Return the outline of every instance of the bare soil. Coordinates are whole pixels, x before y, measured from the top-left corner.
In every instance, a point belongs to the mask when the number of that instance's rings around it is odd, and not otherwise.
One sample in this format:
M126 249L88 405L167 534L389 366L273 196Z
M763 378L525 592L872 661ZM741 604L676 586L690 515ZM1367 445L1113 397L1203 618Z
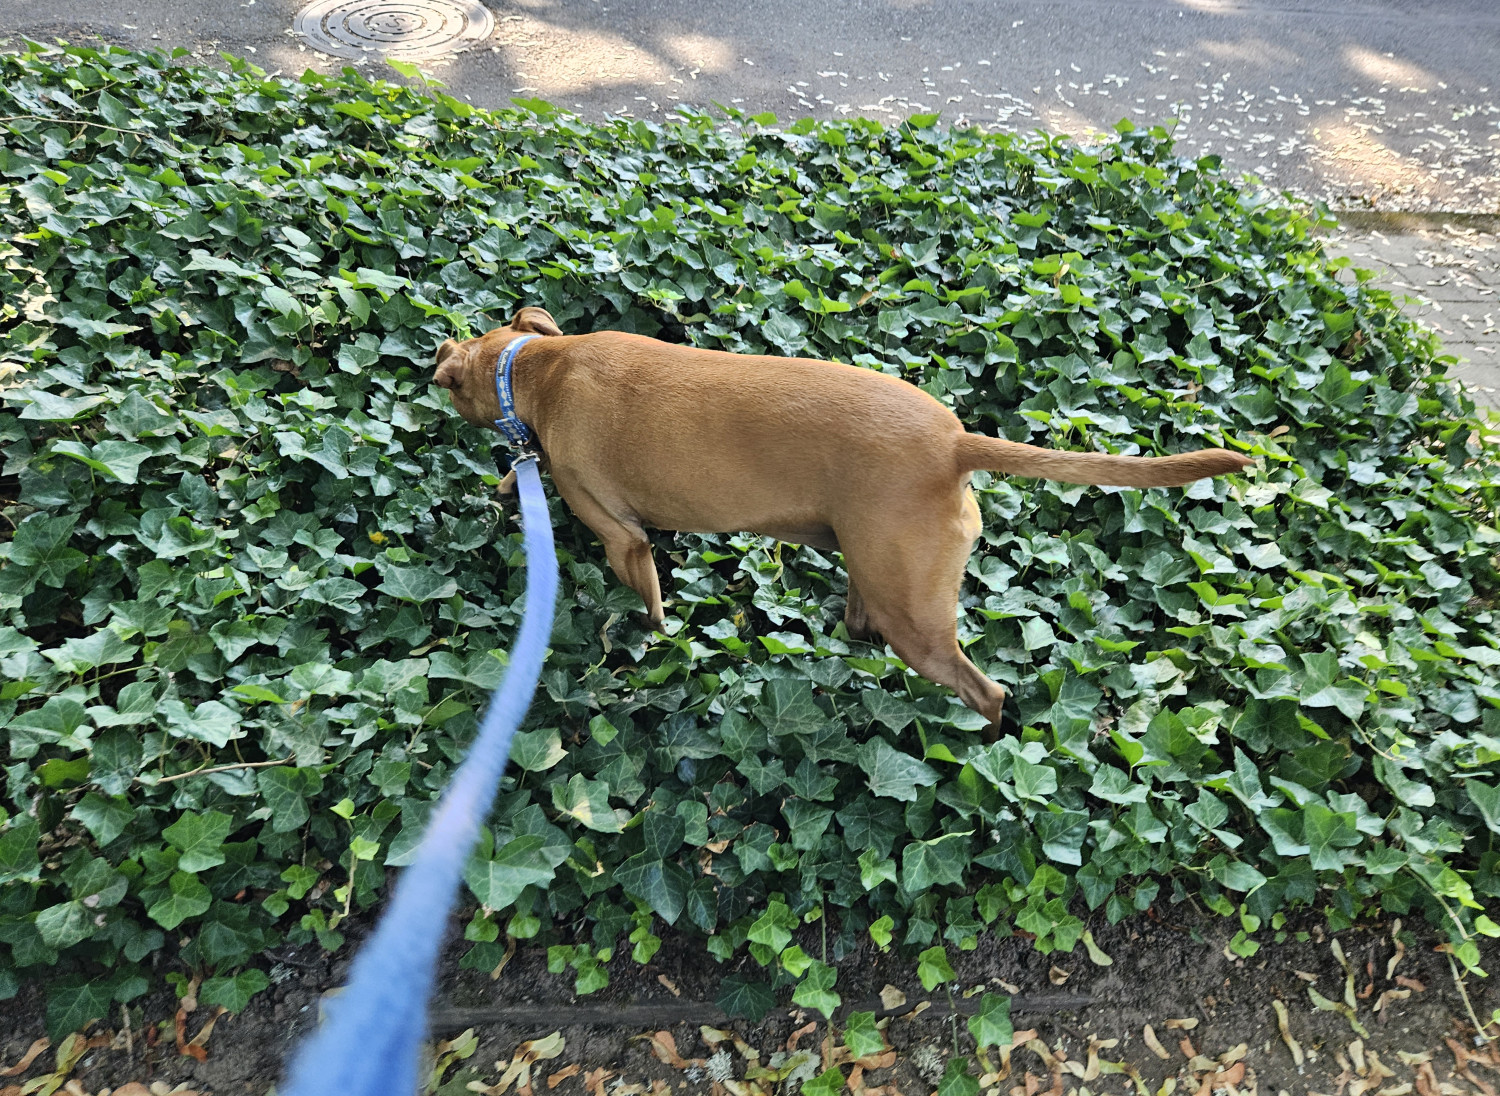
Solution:
M861 1071L865 1093L912 1096L934 1092L945 1058L974 1052L962 1016L978 1006L977 989L1013 994L1014 1027L1034 1031L1036 1041L1020 1040L1006 1077L989 1076L986 1091L1021 1096L1141 1092L1160 1093L1170 1077L1177 1092L1418 1096L1493 1095L1500 1086L1500 1052L1477 1037L1438 935L1419 922L1402 927L1398 947L1394 921L1371 923L1329 937L1311 917L1248 960L1235 958L1225 947L1235 925L1178 907L1117 926L1093 925L1095 940L1113 963L1099 966L1084 954L1042 956L1022 936L984 940L975 952L951 952L959 979L953 993L924 994L908 961L871 950L841 960L838 989L849 1007L880 1011L895 1064ZM765 1067L790 1046L820 1055L835 1046L821 1017L781 1007L757 1023L727 1020L712 1003L725 973L691 944L672 937L644 968L619 958L607 989L583 999L573 996L571 975L550 975L543 948L522 948L496 979L456 965L467 944L449 947L432 1028L438 1041L472 1028L478 1049L445 1074L444 1094L494 1085L522 1043L561 1032L562 1053L538 1063L532 1084L539 1093L552 1077L558 1094L589 1092L604 1096L712 1090L704 1062L718 1050L742 1090L751 1051ZM88 1029L94 1044L65 1077L68 1093L94 1096L132 1082L205 1094L264 1093L273 1085L296 1038L316 1021L320 995L341 983L350 950L329 957L312 948L263 957L277 983L237 1016L221 1016L204 1043L204 1061L178 1053L175 1031L176 999L164 992L132 1007L129 1039L120 1018ZM45 1033L41 989L31 985L9 1004L0 1042L0 1072ZM0 1082L0 1096L34 1091L27 1082L57 1072L53 1049ZM1353 974L1356 1032L1346 1014L1315 1009L1308 990L1342 1005L1347 975L1332 946L1336 940ZM1487 1019L1500 1004L1500 985L1471 975L1465 986L1475 1015ZM1300 1068L1279 1029L1272 1001L1285 1004L1289 1034L1305 1056ZM190 1041L211 1015L203 1007L184 1017L183 1034ZM892 982L907 995L904 1006L887 1011L878 996ZM730 1032L739 1039L706 1044L704 1026ZM1500 949L1485 941L1485 966L1500 966ZM766 1096L795 1086L760 1080ZM675 1058L650 1035L667 1031ZM1157 1049L1144 1036L1150 1024Z

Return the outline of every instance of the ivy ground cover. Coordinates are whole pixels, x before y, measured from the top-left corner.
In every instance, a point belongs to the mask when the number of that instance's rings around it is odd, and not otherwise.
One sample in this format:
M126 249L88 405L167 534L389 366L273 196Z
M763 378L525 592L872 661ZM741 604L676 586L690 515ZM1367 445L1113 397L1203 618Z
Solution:
M987 745L958 701L841 629L844 583L837 557L744 536L664 538L675 596L663 633L642 632L599 547L554 499L565 586L547 671L490 826L470 866L469 965L495 967L512 937L536 942L584 993L607 983L611 962L649 961L668 926L727 963L724 1004L753 1015L785 985L807 1007L835 1007L839 958L867 940L911 954L929 987L988 932L1027 932L1043 951L1074 948L1091 917L1116 921L1159 902L1192 901L1239 919L1234 946L1248 953L1293 908L1319 909L1338 927L1373 909L1427 914L1471 966L1500 886L1500 714L1495 442L1428 337L1362 276L1338 278L1301 216L1174 153L1164 131L1125 131L1108 147L938 128L935 118L779 126L769 117L587 124L536 102L486 114L432 88L190 67L155 53L38 50L0 59L0 446L0 727L0 998L45 976L54 1030L67 1031L170 976L205 975L200 998L236 1009L267 983L259 953L281 943L339 946L344 918L375 905L472 735L488 690L503 676L524 577L517 524L498 501L491 436L464 425L430 382L433 349L540 303L570 332L618 327L729 350L824 356L903 376L952 405L972 429L1057 446L1152 454L1220 444L1254 456L1255 471L1174 490L1104 490L976 476L986 526L966 577L960 631L971 657L1013 692L1011 734Z

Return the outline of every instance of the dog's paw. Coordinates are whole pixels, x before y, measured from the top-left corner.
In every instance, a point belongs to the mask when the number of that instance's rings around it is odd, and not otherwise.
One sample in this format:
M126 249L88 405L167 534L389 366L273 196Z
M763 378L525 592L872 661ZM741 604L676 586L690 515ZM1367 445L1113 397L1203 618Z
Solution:
M516 494L516 473L512 468L503 478L496 488L497 495L504 496L510 496Z

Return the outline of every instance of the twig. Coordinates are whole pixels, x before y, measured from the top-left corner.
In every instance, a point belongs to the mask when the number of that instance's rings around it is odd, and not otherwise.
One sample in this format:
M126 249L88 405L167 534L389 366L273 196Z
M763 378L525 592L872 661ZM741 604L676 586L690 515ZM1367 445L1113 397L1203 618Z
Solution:
M1477 1038L1486 1044L1493 1040L1485 1033L1484 1026L1479 1021L1468 996L1464 982L1457 969L1457 965L1451 947L1444 952L1448 960L1454 981L1459 991L1471 1021L1474 1025Z
M204 775L241 769L256 769L286 765L292 763L295 759L295 754L284 759L249 763L243 762L212 767L202 767L187 772L159 778L156 783L167 783L199 775ZM141 782L139 776L136 781Z

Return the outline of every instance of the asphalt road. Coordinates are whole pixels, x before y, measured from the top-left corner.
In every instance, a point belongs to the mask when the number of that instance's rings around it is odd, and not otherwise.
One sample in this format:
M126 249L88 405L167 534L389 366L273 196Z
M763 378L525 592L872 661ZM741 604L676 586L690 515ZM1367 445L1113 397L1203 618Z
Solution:
M779 117L861 115L893 120L911 113L941 111L945 120L1024 130L1040 127L1084 137L1127 117L1142 125L1174 119L1184 149L1215 153L1272 184L1353 208L1500 213L1500 4L1493 0L664 0L486 0L498 23L492 39L467 53L430 67L457 92L482 105L503 105L512 95L539 96L594 117L613 112L661 119L680 102L774 111ZM288 74L349 63L319 56L290 33L301 0L0 0L0 32L77 39L96 35L125 45L185 46L208 58L223 49Z

